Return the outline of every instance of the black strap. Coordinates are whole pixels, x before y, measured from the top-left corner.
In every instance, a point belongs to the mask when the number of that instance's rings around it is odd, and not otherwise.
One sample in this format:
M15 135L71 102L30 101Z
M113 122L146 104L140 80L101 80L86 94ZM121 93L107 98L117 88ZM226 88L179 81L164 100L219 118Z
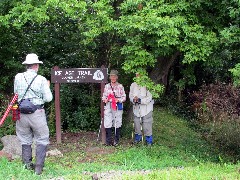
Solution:
M120 98L122 97L117 97L114 91L112 85L111 87L111 82L110 85L113 92L115 98Z
M36 96L41 99L43 99L35 92L37 91L34 91L30 86L29 89L33 91ZM26 83L28 84L26 77L24 76ZM35 77L34 76L34 78L35 78ZM33 78L33 80L34 80L34 79Z
M114 91L113 91L113 87L111 86L111 82L110 85L112 90L115 98L117 98Z
M34 76L34 77L31 82L28 86L22 98L19 102L21 102L21 101L25 96L28 90L35 79L38 75Z

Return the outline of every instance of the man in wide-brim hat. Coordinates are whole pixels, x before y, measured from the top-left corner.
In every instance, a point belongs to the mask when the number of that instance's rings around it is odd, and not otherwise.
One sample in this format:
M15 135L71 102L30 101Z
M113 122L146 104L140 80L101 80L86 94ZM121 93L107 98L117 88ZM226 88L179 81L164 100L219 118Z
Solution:
M42 172L46 156L47 146L49 143L49 129L47 124L45 112L44 107L44 102L50 102L53 97L49 86L50 82L46 78L42 76L37 74L39 68L39 64L43 64L43 62L39 60L38 56L32 53L27 55L25 60L22 64L26 65L27 70L23 73L19 73L15 76L14 85L14 93L17 93L19 98L18 99L19 102L24 99L29 100L37 110L33 112L28 112L32 114L23 114L27 112L22 111L20 115L20 119L16 123L16 133L22 145L22 160L24 165L26 169L34 170L37 175L41 174ZM33 164L32 159L32 149L33 137L36 143L36 164Z

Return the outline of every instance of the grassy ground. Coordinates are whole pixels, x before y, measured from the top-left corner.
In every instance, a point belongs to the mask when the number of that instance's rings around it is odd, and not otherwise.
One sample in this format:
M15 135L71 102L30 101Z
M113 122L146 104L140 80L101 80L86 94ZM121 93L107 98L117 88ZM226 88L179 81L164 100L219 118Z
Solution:
M239 164L231 164L231 158L223 154L216 148L210 146L200 135L191 129L186 121L175 116L170 112L161 108L155 108L154 115L154 146L150 147L140 144L137 146L131 146L130 134L122 139L122 145L117 148L111 147L105 147L96 142L96 134L92 136L82 134L78 136L74 140L69 137L63 137L64 141L61 145L52 144L50 148L57 148L63 152L64 157L51 157L47 158L43 174L40 176L35 175L34 173L23 168L20 160L16 160L9 162L5 159L0 159L0 179L90 179L93 174L104 179L205 179L240 179L240 171Z

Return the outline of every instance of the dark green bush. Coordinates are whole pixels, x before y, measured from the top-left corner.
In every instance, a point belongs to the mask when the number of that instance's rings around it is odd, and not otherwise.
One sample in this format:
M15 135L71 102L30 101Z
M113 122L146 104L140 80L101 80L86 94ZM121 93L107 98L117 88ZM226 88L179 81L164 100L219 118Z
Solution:
M12 116L10 116L12 115L8 116L4 122L4 123L0 128L0 137L2 137L8 135L14 135L16 134L15 127L15 123L16 122L12 121Z
M71 131L82 130L87 130L91 131L92 130L96 130L98 127L100 123L100 115L99 108L97 107L83 107L79 106L77 110L78 111L73 112L73 117L68 119L69 128Z
M236 156L236 157L240 157L240 123L239 119L234 119L236 120L232 120L217 122L210 122L203 124L200 126L205 133L205 136L209 141Z
M53 100L52 102L48 103L47 103L43 106L45 106L46 115L49 129L50 133L50 135L55 135L56 131L56 125L55 110L55 105Z
M89 130L94 130L98 129L100 121L100 104L101 100L100 85L98 84L80 84L73 85L75 84L69 85L66 84L61 86L61 111L62 127L64 131L68 131Z

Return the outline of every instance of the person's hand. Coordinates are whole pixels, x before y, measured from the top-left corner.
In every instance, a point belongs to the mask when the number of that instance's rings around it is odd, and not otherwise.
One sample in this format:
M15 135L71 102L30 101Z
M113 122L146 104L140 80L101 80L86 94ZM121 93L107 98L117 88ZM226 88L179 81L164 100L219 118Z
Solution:
M107 97L105 100L102 101L105 103L109 102L108 101Z
M134 103L138 102L138 97L136 95L133 100L133 102L136 102Z
M47 80L48 86L50 86L50 82L51 81Z
M139 97L137 101L140 105L141 103L141 99Z

